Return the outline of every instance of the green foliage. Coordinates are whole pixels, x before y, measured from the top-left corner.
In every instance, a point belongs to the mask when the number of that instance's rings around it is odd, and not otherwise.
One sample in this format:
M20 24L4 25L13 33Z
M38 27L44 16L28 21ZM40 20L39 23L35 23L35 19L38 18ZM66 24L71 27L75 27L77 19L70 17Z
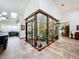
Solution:
M42 24L39 26L39 30L40 34L44 34L46 32L44 24Z
M49 40L53 40L55 37L54 33L51 32L51 34L50 32L48 36Z
M58 29L58 24L55 24L55 36L57 36L59 32Z
M45 24L41 24L39 27L39 32L40 34L38 36L38 40L45 41L46 41L46 31Z

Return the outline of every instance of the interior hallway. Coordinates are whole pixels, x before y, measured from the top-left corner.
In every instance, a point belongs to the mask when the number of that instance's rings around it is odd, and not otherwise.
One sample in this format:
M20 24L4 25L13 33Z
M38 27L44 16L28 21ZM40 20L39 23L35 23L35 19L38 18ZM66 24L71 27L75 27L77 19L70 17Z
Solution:
M33 47L29 44L27 42L26 43L24 39L19 40L21 39L18 38L16 37L12 37L8 39L8 46L6 50L2 53L0 51L0 59L79 59L79 41L77 40L71 39L64 37L59 37L61 38L54 43L52 43L52 44L41 51L40 52Z

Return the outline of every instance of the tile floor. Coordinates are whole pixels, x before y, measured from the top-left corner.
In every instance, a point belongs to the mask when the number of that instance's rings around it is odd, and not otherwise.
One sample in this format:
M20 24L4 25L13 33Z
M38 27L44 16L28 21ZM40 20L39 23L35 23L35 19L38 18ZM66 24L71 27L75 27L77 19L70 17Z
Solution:
M79 40L70 39L66 37L60 37L60 39L53 43L52 44L41 51L36 50L36 49L26 42L25 41L24 39L20 39L16 37L10 37L8 40L8 46L6 50L2 52L0 52L0 59L79 59Z

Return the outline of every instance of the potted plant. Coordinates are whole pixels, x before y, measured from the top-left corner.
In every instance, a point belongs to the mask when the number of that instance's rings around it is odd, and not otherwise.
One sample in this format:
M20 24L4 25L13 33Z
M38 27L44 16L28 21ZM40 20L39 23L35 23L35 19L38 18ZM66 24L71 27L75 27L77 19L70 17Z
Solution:
M71 30L71 39L73 39L73 34Z
M59 32L58 29L58 25L56 23L55 28L55 39L58 39L59 35L58 36Z

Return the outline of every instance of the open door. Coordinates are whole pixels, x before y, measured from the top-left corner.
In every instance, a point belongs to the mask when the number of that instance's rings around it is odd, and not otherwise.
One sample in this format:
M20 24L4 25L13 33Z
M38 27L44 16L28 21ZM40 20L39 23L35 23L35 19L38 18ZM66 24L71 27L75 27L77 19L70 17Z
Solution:
M65 30L64 28L65 32L65 36L68 37L69 37L69 24L67 25L65 25Z

